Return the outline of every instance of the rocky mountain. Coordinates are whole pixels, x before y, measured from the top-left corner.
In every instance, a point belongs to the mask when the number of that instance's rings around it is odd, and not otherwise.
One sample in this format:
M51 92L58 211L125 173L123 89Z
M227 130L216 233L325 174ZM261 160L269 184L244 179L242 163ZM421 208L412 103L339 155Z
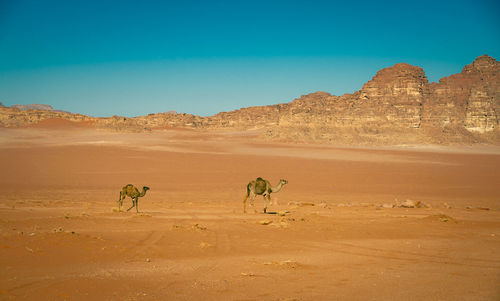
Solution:
M55 110L51 105L41 104L32 104L24 105L16 104L11 106L12 108L16 108L20 110L38 110L55 111Z
M98 128L138 131L180 127L185 128L218 130L223 129L236 129L240 130L261 129L263 138L290 141L316 141L347 144L453 143L500 142L499 116L500 108L500 64L493 58L484 54L463 68L461 73L445 77L437 83L429 83L422 68L402 63L381 70L357 92L340 96L335 96L325 92L314 92L284 104L245 108L228 112L222 112L210 117L204 117L188 114L169 112L131 118L116 116L105 118L97 118L76 114L43 110L32 110L24 111L14 108L0 107L0 126L9 127L22 126L35 123L47 118L61 118L77 122L86 121Z
M69 113L71 112L61 110L57 110L50 105L44 104L31 104L25 105L15 104L10 107L12 108L16 108L23 111L28 110L35 110L48 111L52 111L64 113Z

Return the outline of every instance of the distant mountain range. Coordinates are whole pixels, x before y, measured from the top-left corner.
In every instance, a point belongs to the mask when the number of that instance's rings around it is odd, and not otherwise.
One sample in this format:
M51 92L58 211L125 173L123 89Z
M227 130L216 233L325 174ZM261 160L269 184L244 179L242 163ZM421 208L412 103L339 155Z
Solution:
M47 105L13 106L14 108L0 107L0 127L18 127L37 123L44 119L59 118L77 122L85 121L93 127L124 131L142 131L169 128L259 130L261 139L348 144L447 144L500 143L499 117L500 107L500 64L494 58L484 55L479 57L463 68L462 72L443 78L437 83L429 83L422 68L402 63L381 70L357 92L340 96L335 96L325 92L318 92L305 95L288 103L265 106L244 108L207 117L172 112L151 114L144 116L129 118L117 116L106 118L98 118L58 111Z
M43 104L29 104L25 105L15 104L11 106L11 108L15 108L23 111L30 110L50 111L53 112L69 113L71 112L61 110L57 110L52 107L51 105ZM3 105L0 101L0 106L4 106Z

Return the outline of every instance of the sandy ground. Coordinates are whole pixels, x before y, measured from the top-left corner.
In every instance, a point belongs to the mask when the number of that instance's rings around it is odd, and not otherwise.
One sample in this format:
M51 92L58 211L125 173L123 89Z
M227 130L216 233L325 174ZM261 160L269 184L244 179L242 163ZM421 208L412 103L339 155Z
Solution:
M19 129L0 129L1 198L0 203L0 300L41 300L500 300L500 149L496 147L452 148L343 148L321 145L291 145L256 141L254 133L204 133L174 130L135 134L111 133L76 127L64 130L61 125L48 123L43 127ZM280 203L268 207L271 214L263 214L263 197L256 197L254 209L243 215L243 200L246 184L260 175L275 184L282 178L290 182L272 198ZM116 211L119 191L127 183L152 188L139 202L140 213ZM387 208L408 199L422 202L422 208ZM128 197L124 203L125 210L132 204Z

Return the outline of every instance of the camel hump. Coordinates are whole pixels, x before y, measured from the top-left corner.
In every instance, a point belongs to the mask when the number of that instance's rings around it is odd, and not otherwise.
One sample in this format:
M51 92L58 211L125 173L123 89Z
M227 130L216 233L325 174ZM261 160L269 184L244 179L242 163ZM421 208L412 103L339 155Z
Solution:
M256 181L255 184L255 191L257 194L261 194L265 192L266 188L266 181L259 177Z
M265 185L266 181L267 180L263 180L265 179L258 177L260 178L257 178L255 182L256 182L256 186L258 184Z

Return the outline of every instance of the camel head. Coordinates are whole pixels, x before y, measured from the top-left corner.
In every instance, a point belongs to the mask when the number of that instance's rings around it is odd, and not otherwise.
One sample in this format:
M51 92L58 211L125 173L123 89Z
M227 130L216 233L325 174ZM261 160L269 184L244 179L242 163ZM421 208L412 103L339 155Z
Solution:
M146 186L143 186L142 192L139 194L139 197L141 197L145 196L147 191L151 189L150 188Z
M288 183L288 181L284 179L280 179L280 183L283 185Z

